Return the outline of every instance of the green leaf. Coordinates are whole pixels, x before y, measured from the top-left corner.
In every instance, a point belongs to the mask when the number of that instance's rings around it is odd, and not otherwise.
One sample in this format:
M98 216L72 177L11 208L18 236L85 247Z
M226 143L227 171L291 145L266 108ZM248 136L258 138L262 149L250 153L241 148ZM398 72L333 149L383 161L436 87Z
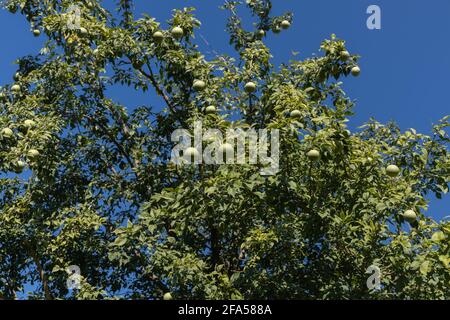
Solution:
M420 266L420 271L423 275L427 275L431 270L431 265L432 265L431 261L427 260L425 262L424 260Z
M125 245L125 244L127 241L128 240L124 237L120 237L116 239L113 244L116 246L120 246L118 247Z
M450 261L450 257L444 255L440 255L439 258L439 259L443 264L447 269L449 266Z
M441 241L446 239L446 237L444 233L445 232L439 231L434 233L433 234L431 238L432 241Z

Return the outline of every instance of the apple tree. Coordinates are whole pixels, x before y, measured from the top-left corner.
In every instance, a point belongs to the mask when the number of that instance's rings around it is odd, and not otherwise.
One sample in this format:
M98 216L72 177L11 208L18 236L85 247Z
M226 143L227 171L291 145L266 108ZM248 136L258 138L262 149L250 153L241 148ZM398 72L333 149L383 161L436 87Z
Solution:
M427 211L429 194L440 198L449 190L450 174L448 117L439 121L428 136L411 129L403 131L394 123L382 124L373 119L352 133L346 125L353 113L354 103L343 91L343 79L361 74L358 59L335 34L321 44L322 55L277 66L271 63L272 53L264 40L292 28L293 14L273 15L271 0L225 1L222 8L228 12L227 30L235 56L217 54L209 60L200 51L196 34L201 26L192 8L176 9L164 24L148 14L136 18L132 0L116 0L116 11L109 11L97 0L7 0L4 8L27 19L32 34L46 40L38 54L17 58L17 71L0 91L0 295L5 299L16 299L25 286L32 289L27 298L36 299L393 299L442 299L450 297L449 221L435 221ZM170 138L175 129L192 128L194 121L202 121L203 129L278 129L280 133L280 171L264 177L256 164L174 165L170 160L174 143ZM149 95L147 106L123 105L111 97L110 91L119 85ZM253 17L253 29L245 29L238 11L246 7ZM370 288L368 267L379 267L379 286ZM73 276L66 271L71 266L79 266L76 289L67 285ZM70 9L76 5L79 25L74 28Z

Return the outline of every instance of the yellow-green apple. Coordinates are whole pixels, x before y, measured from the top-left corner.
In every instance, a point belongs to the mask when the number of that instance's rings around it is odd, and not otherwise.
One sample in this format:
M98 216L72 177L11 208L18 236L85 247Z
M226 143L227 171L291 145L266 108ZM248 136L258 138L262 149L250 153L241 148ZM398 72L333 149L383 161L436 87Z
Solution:
M307 156L311 161L315 161L319 159L320 157L320 152L317 150L313 149L309 151L308 151L306 155L307 155Z

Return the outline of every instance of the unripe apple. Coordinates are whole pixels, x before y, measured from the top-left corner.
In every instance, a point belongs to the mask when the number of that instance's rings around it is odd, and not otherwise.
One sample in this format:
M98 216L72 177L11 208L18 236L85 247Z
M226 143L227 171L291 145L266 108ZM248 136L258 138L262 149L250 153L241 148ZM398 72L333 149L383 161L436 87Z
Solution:
M358 66L354 66L351 70L351 74L356 77L360 75L360 68Z
M293 118L297 118L301 117L301 112L298 110L294 110L290 112L290 117Z
M173 298L170 292L168 292L163 295L163 300L172 300Z
M184 153L185 158L199 157L199 153L197 149L193 147L190 147L186 149Z
M164 36L162 32L158 31L157 31L153 33L153 37L156 42L161 42L164 38Z
M211 105L212 106L208 106L205 110L206 113L209 114L213 114L217 112L215 111L217 111L215 106Z
M21 76L20 72L16 72L14 76L13 77L14 81L19 81L21 77Z
M395 177L399 174L400 170L396 165L389 165L386 169L386 174L391 177Z
M41 32L39 29L34 29L33 31L33 35L36 37L40 36Z
M320 157L320 152L317 150L313 149L309 151L308 151L306 155L307 155L307 156L311 161L315 161L319 159Z
M86 28L82 27L80 27L79 30L82 35L87 35L88 34L88 30Z
M256 84L253 82L249 82L245 84L244 89L247 93L252 93L256 91Z
M30 158L32 160L36 158L40 155L39 151L35 149L30 149L27 153L28 158Z
M350 57L350 53L348 51L344 50L345 51L341 51L340 54L340 59L343 61L347 61Z
M36 125L35 121L28 119L24 121L24 125L29 128L31 128L35 126Z
M181 39L182 38L184 34L184 30L180 27L176 26L178 27L174 27L171 31L172 36L177 39Z
M18 167L24 168L26 165L26 163L24 161L20 160L18 160L16 164Z
M204 81L200 80L195 80L193 84L193 89L196 91L203 91L206 87L206 83Z
M412 210L406 210L403 214L404 219L410 223L413 223L417 218L417 214Z
M287 20L283 20L281 23L281 27L284 29L288 29L291 25L291 23Z
M20 160L18 161L17 161L14 167L16 173L21 173L25 167L26 165L26 163Z
M14 134L12 130L9 128L4 128L1 132L2 136L9 139L10 138L12 138Z
M265 31L261 29L257 32L257 36L260 40L261 39L265 36Z
M20 85L16 84L12 86L11 89L12 92L17 93L21 91L21 89Z

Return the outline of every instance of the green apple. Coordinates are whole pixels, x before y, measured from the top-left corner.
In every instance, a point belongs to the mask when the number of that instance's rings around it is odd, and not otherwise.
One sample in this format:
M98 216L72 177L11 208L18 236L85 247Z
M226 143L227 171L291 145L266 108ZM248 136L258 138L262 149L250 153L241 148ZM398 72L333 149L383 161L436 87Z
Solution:
M14 81L19 81L21 77L21 76L20 72L16 72L14 76L13 77Z
M291 25L291 23L287 20L283 20L281 23L281 27L284 29L288 29Z
M38 150L34 149L30 149L27 153L27 157L31 160L33 160L37 158L40 154Z
M266 34L264 30L260 29L257 33L257 37L258 39L262 39L265 35Z
M13 137L14 133L10 128L4 128L1 132L2 136L8 139Z
M172 300L173 298L170 292L168 292L163 295L163 300Z
M40 36L41 32L39 29L34 29L33 31L33 35L36 37Z
M359 76L361 71L359 67L358 66L354 66L351 70L351 74L356 77Z
M184 35L184 30L180 27L176 26L178 27L174 27L171 31L172 36L177 39L181 39Z
M309 151L308 151L306 155L307 155L308 158L312 161L317 161L320 157L320 152L317 150L313 149Z
M14 93L17 93L21 91L21 89L20 85L16 84L11 87L11 91Z
M244 89L247 93L252 93L256 91L256 84L253 82L249 82L245 84Z
M216 113L217 110L215 106L211 105L207 107L206 108L205 110L206 114L212 114Z
M80 33L83 35L87 35L88 34L88 30L86 28L82 27L80 28L79 29Z
M386 174L391 177L395 177L399 174L400 170L396 165L390 165L388 166L387 166L386 170Z
M301 112L298 110L294 110L290 112L290 117L293 118L297 118L301 117Z
M24 125L28 128L31 128L35 126L36 125L35 121L28 119L24 121Z
M20 160L16 162L15 167L15 169L14 167L16 173L21 173L25 167L26 165L27 164L23 161Z
M204 81L200 80L195 80L193 84L193 89L196 91L203 91L206 87L206 83Z
M344 50L345 51L341 51L340 54L340 59L343 61L347 61L350 57L350 53L348 51Z
M153 37L156 42L161 42L164 38L164 36L162 32L158 31L157 31L153 33Z
M412 210L406 210L403 214L404 219L410 223L413 223L417 218L417 214Z

